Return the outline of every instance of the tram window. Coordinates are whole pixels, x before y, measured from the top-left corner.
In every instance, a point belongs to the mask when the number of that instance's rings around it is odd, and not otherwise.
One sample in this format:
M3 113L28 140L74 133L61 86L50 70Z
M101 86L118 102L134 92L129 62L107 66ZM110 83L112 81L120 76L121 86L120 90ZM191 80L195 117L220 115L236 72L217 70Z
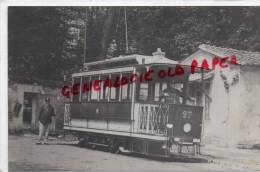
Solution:
M121 97L123 101L126 100L130 100L131 98L132 89L131 91L132 88L132 83L128 81L128 83L122 86L122 90ZM130 78L131 76L131 74L125 74L121 77Z
M133 84L131 82L129 85L129 99L133 98L132 97L132 90Z
M120 75L118 73L117 75L113 75L111 76L112 84L110 91L110 100L119 100L119 93L120 87L118 86L116 86L113 84L118 83L119 83L120 79Z
M122 88L122 100L127 99L128 99L128 83L127 85L123 85Z
M108 93L109 95L109 87L106 87L104 90L104 86L106 79L109 79L109 76L107 75L103 75L105 76L101 76L102 83L101 81L100 86L101 87L100 94L100 100L108 100L108 95L109 97Z
M122 100L131 100L132 94L131 96L132 92L132 83L130 84L129 82L129 84L122 86Z
M147 83L141 83L140 85L139 96L139 100L143 101L147 101L148 99L148 92L149 84Z
M161 92L160 88L160 84L161 83L157 82L155 84L155 90L154 97L154 101L159 101L160 92Z
M165 81L162 85L162 90L166 89L167 87L167 83Z
M163 90L167 88L167 83L166 82L160 83L162 82L155 82L154 89L154 101L160 101L160 94L161 94Z
M172 82L168 82L167 88L172 88L178 90L184 94L184 90L183 92L184 87L183 83L177 82L173 81L175 82L170 81ZM182 104L184 100L183 99L182 97L177 95L178 99L177 98L178 102L178 103Z
M91 98L90 96L91 100L98 100L98 90L97 92L94 88L94 86L92 86L91 93ZM96 76L91 78L93 84L96 80L99 80L99 77Z
M78 87L78 94L77 95L73 95L73 101L79 101L80 93L80 87ZM74 78L73 81L73 85L78 84L80 85L81 79L82 78Z
M83 77L82 80L82 87L86 84L87 87L89 87L89 77ZM82 91L82 101L87 101L88 99L89 91L86 91L84 94ZM84 88L80 89L83 90L83 89Z
M176 83L175 85L175 89L177 89L181 91L183 94L184 92L184 87L183 83ZM183 104L183 100L184 101L182 97L179 97L180 103Z
M183 88L183 83L176 83L175 85L175 89L177 89L182 90Z

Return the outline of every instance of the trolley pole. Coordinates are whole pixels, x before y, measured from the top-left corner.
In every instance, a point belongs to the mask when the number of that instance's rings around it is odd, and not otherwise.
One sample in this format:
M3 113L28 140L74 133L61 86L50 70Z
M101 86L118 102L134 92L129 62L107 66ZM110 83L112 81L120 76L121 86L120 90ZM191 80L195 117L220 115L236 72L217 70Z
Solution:
M83 68L84 70L84 65L86 61L87 47L86 41L87 35L87 7L86 9L85 17L85 21L84 26L85 24L84 29L84 55L83 64Z
M126 44L126 53L128 53L128 36L127 23L126 9L126 7L124 7L124 11L125 25L125 30Z

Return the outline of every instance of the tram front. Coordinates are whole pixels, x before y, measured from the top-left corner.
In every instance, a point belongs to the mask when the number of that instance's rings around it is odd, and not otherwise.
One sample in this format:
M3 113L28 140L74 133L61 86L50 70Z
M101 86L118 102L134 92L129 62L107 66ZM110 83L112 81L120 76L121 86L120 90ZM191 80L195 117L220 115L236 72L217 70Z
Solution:
M176 154L188 151L183 149L183 145L187 148L189 146L193 147L189 153L194 154L199 153L200 148L202 126L203 108L196 99L196 97L191 96L191 91L189 84L190 69L188 66L172 65L171 66L167 65L159 64L147 67L141 67L137 69L140 77L149 71L149 78L153 78L149 81L145 80L137 84L137 100L140 104L139 126L138 127L139 131L146 133L157 135L164 135L168 138L164 148Z

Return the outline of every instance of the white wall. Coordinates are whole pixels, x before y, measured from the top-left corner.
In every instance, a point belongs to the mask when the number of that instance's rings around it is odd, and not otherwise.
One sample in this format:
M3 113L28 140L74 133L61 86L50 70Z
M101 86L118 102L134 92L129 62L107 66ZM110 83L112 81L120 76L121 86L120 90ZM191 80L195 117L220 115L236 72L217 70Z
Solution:
M204 130L203 137L206 142L204 143L211 143L226 146L233 146L245 140L260 140L260 92L260 67L243 67L227 64L230 66L224 69L217 66L214 72L214 76L212 82L210 95L212 99L210 106L210 120L204 120ZM200 66L203 60L206 58L211 69L211 60L215 55L199 50L180 63L189 66L194 58L197 60ZM221 72L225 75L230 86L229 92L227 92L224 86L224 82L221 76ZM231 87L232 82L237 73L239 76L239 81Z
M256 141L256 140L260 141L260 67L258 66L252 67L254 66L245 66L241 68L241 82L240 82L242 89L243 87L243 92L240 93L241 99L242 100L240 106L239 110L243 116L241 118L242 121L239 126L240 131L242 136L241 140L250 141Z
M212 136L212 142L215 142L221 145L231 144L237 136L238 132L238 128L236 127L240 120L238 113L239 109L239 105L241 100L238 93L241 89L238 82L236 85L232 86L231 85L233 78L236 74L239 74L239 68L232 68L234 69L227 68L223 69L217 68L214 72L214 77L212 82L211 93L212 101L210 107L210 120L206 122L205 129L205 135ZM222 70L222 74L227 77L227 81L230 86L228 92L224 85L224 82L221 76L221 72Z

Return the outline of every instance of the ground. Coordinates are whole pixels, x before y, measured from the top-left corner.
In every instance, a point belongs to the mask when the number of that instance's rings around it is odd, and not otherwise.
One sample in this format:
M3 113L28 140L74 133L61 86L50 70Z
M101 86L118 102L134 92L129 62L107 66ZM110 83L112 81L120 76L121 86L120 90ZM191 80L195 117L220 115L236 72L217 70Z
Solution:
M93 150L77 147L76 142L66 141L59 142L57 139L51 140L50 145L35 145L37 135L27 134L19 136L9 135L9 170L12 171L121 171L180 171L218 171L239 170L243 170L241 167L227 166L221 164L194 162L193 163L185 161L181 162L173 161L166 161L162 159L154 159L132 155L114 154L98 148L98 150Z

